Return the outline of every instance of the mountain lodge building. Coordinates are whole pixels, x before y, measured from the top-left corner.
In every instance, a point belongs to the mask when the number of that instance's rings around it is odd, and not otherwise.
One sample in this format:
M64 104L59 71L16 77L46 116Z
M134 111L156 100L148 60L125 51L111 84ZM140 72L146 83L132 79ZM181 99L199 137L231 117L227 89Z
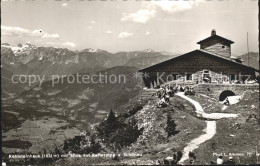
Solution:
M223 37L217 35L215 30L212 30L211 36L205 39L198 42L200 49L189 52L157 64L151 66L138 71L145 73L143 79L145 86L149 88L154 87L161 84L169 82L188 83L192 84L209 83L231 83L232 81L239 80L244 81L249 78L254 80L256 77L255 72L258 70L243 64L242 63L241 59L231 57L231 46L234 42Z

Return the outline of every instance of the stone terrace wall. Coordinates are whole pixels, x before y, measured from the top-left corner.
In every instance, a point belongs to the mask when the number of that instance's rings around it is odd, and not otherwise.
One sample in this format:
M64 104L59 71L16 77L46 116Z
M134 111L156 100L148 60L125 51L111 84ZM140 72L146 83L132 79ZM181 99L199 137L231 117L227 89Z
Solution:
M235 93L235 95L243 95L244 91L249 90L259 90L259 84L198 84L193 87L196 93L201 93L216 99L219 100L219 97L222 92L227 90L231 91Z

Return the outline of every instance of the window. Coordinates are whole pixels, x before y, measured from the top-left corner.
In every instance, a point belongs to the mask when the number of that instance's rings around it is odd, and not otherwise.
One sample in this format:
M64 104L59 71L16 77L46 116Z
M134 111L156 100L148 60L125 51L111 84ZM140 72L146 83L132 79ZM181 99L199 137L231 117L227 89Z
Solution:
M186 80L192 80L192 74L186 74Z
M235 74L229 74L229 77L230 81L235 80Z
M178 74L172 74L173 78L173 80L177 80L178 78L177 79Z
M226 48L224 47L226 46L222 46L222 49Z

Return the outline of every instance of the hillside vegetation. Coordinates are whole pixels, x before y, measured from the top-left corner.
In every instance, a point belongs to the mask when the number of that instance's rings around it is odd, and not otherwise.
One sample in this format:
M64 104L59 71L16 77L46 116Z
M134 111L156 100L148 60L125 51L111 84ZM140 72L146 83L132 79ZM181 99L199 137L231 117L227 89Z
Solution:
M244 96L242 100L238 103L234 105L229 106L225 111L231 113L238 113L240 117L232 119L224 119L217 121L217 132L215 136L210 140L204 144L201 145L199 149L195 150L195 155L196 153L198 159L197 164L210 164L212 160L212 162L216 162L217 157L216 154L220 154L224 156L224 160L227 160L229 156L233 156L234 160L236 164L248 164L257 163L256 148L260 147L259 141L260 137L259 127L260 123L259 114L259 91L258 90L254 91L247 91ZM249 152L252 155L248 155Z
M88 163L89 164L156 164L172 154L174 150L181 151L188 142L200 135L205 127L205 122L192 115L194 108L192 105L178 97L171 98L171 104L165 108L157 108L155 100L141 100L139 95L124 106L116 110L110 112L107 118L95 127L96 131L94 135L99 141L100 147L102 147L98 153L113 153L120 154L120 156L113 158L101 158L97 159L85 158L80 158L76 160L60 160L56 162L60 164L70 165L71 163L80 165ZM124 154L134 154L138 156L124 156Z

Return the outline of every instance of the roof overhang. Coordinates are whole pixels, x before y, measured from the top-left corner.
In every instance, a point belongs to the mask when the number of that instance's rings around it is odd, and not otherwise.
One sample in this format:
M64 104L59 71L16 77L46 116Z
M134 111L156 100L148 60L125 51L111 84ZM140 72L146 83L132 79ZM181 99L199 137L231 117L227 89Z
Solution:
M211 36L198 42L197 43L197 44L201 44L210 40L215 39L219 39L229 43L229 44L233 44L234 42L230 40L223 37L216 35L212 35L214 36Z
M156 64L145 68L139 70L139 72L149 71L151 69L160 65L162 65L167 62L178 59L180 57L182 57L189 54L194 53L203 53L213 56L217 57L230 62L233 63L234 63L243 67L245 67L255 71L259 73L259 70L249 66L245 65L241 63L235 62L230 58L226 58L220 55L216 54L200 49L201 50L196 50L189 52L185 54L180 55L176 57L170 59Z

